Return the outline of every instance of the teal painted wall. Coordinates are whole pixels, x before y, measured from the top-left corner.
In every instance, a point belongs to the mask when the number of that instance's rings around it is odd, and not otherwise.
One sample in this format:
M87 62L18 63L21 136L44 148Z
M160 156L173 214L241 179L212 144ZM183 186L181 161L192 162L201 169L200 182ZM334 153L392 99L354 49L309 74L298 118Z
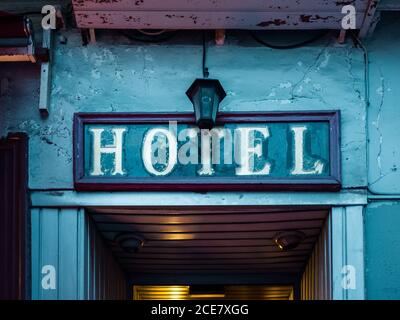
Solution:
M380 203L375 203L368 206L365 215L365 225L366 235L365 239L366 253L366 277L367 299L400 299L400 233L399 229L400 223L400 202L385 202Z
M400 64L400 13L393 13L384 15L373 36L366 44L369 53L370 63L370 80L371 104L368 115L368 128L370 141L369 146L369 158L368 174L369 188L373 193L388 194L400 194L400 148L399 137L400 131L399 127L400 119L399 103L400 93L399 86Z
M370 57L370 81L371 103L368 114L369 147L368 152L368 187L375 202L368 205L365 214L365 231L366 291L368 299L400 299L400 202L394 201L379 201L373 197L377 194L384 196L388 200L392 197L396 199L400 193L400 111L399 107L400 93L400 13L385 13L373 36L366 44Z
M125 276L98 233L95 226L90 220L83 209L32 209L32 235L32 299L68 300L83 299L125 299L127 292ZM47 288L42 286L42 280L48 273L42 273L42 268L49 265L53 266L55 270L55 287Z

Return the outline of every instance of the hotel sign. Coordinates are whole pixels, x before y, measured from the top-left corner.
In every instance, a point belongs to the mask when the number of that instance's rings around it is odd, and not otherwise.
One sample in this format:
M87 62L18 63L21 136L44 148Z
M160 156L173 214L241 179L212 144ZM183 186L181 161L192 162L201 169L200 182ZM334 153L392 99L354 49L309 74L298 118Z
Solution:
M74 116L74 171L75 186L77 190L111 190L218 191L236 191L263 190L278 191L295 190L336 191L340 189L339 112L335 112L267 113L232 113L219 115L217 126L209 130L196 128L193 114L128 114L122 113L105 114L79 113Z

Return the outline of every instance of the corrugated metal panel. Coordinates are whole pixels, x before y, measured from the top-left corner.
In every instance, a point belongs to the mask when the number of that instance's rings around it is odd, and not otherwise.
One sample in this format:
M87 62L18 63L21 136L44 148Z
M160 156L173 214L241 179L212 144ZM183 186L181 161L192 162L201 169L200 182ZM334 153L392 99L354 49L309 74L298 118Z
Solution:
M331 291L331 261L330 257L331 253L331 248L330 221L328 218L315 246L304 271L301 281L301 300L329 300L332 298Z
M127 294L126 280L123 271L115 260L110 251L105 245L93 222L89 219L88 223L89 235L88 252L92 253L89 258L90 264L90 269L92 269L95 280L91 285L90 280L88 285L90 294L94 299L125 299ZM89 277L89 280L93 279L93 277Z
M338 300L361 300L365 299L364 259L364 231L363 210L363 206L348 206L344 207L336 207L332 208L331 220L332 240L332 291L333 299Z
M305 269L301 281L301 298L305 300L333 300L363 300L365 296L364 271L364 241L363 206L347 206L345 207L333 207L311 256ZM346 280L353 283L354 287L346 283Z
M83 209L56 209L48 208L44 209L32 209L32 299L125 299L127 294L125 278L122 271L114 260L111 253L104 244L94 225L87 216ZM48 265L55 267L55 288L45 289L42 285L42 279L46 275L42 273L42 267Z

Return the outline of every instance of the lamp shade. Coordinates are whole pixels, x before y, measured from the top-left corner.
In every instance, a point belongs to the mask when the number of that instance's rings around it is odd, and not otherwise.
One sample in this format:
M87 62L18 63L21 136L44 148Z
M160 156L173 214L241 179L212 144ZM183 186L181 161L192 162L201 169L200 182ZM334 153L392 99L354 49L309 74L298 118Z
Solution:
M196 79L187 91L186 93L192 103L194 107L196 122L200 129L209 129L213 127L216 121L216 118L220 102L225 98L226 94L219 80L211 79Z
M275 236L273 240L280 250L285 251L287 251L295 248L303 241L305 237L305 233L298 231L293 230L289 231L281 232L276 235Z
M122 250L128 253L135 253L144 245L145 239L140 236L135 234L129 233L119 233L114 240L116 241Z

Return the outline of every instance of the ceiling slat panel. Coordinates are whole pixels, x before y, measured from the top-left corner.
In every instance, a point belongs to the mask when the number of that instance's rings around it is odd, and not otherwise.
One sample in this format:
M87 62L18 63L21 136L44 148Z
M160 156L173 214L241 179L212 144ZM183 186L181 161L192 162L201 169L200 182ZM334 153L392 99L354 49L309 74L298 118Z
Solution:
M99 207L91 208L90 212L94 214L100 213L101 214L107 214L111 215L118 214L130 214L147 215L172 214L187 215L198 214L202 215L215 214L231 214L235 213L246 214L255 213L298 212L328 210L328 207L302 206L282 206L276 207L254 206L204 206L172 207L125 207L121 208L117 207Z
M171 254L193 254L200 255L208 254L223 254L227 253L231 254L240 253L244 254L257 253L281 253L281 251L276 245L271 242L270 245L260 246L247 246L241 247L239 246L235 247L231 246L209 247L204 246L202 247L153 247L145 246L141 248L139 254L145 255L162 254L160 255ZM309 252L312 248L314 244L311 242L309 243L302 243L296 248L290 251L291 252L304 251ZM109 246L115 254L119 255L124 253L124 251L114 243L109 242Z
M259 244L264 244L271 241L275 235L277 231L282 231L278 229L273 231L229 232L212 232L194 233L154 233L138 232L147 240L146 245L155 245L151 243L158 240L169 241L179 240L183 245L188 245L189 242L185 244L183 244L184 241L195 240L206 240L203 246L211 240L223 240L220 245L228 246L233 245L232 240L259 239L264 239L264 243ZM309 237L316 236L320 233L320 229L315 228L311 229L299 229ZM135 230L128 227L122 227L117 230L123 232L128 232L139 233ZM166 246L172 245L172 243L163 243ZM99 229L102 231L107 231L109 230Z
M290 262L299 262L306 261L306 257L302 256L298 256L296 257L278 257L266 258L238 259L218 259L198 260L182 259L180 260L176 259L172 260L154 259L146 259L124 258L120 258L119 260L122 264L127 265L152 265L156 264L157 266L164 265L184 266L186 265L191 267L206 265L211 265L226 264L227 266L232 265L232 266L240 264L246 265L247 264L259 265L270 264L276 264Z
M267 207L241 208L229 207L205 208L167 208L151 210L147 208L120 208L110 212L111 208L91 208L92 216L116 258L128 273L141 274L198 275L231 273L235 274L296 273L301 271L308 258L328 213L327 208L301 208ZM286 252L279 251L272 240L278 231L297 230L305 233L306 237L296 249ZM129 253L123 250L115 240L117 235L123 233L131 233L145 238L144 246L136 253Z
M218 214L200 215L167 215L163 214L157 215L133 215L135 214L127 215L104 215L106 214L98 215L93 215L94 221L101 223L126 223L149 224L186 224L190 223L195 224L225 223L228 221L231 223L248 223L252 222L254 223L284 221L292 221L297 219L300 215L303 220L324 219L326 216L326 210L320 210L318 211L310 211L288 212L261 214L252 214L246 213L232 214L216 215Z
M221 247L248 246L264 246L268 244L272 244L272 238L275 234L275 232L253 232L251 233L244 232L240 233L233 233L221 234L217 233L187 234L144 234L147 240L145 244L146 247L155 247L159 248L170 247L210 247L217 246ZM307 230L301 230L308 236L302 243L314 243L321 229L309 229ZM103 235L108 239L113 239L117 233L113 232L103 232Z
M158 259L162 260L187 259L192 261L208 259L247 259L262 258L285 257L302 256L307 255L308 251L301 250L282 252L269 252L247 253L233 253L229 252L229 248L227 248L227 252L214 254L210 253L205 253L201 254L197 253L181 254L168 254L160 253L154 254L140 253L136 253L132 254L121 252L115 252L115 256L121 259L127 258L140 259Z
M125 231L142 233L151 232L179 233L204 232L229 232L252 231L286 230L294 229L313 228L320 228L324 222L322 220L307 220L299 221L301 220L280 222L260 223L236 223L214 224L186 224L164 225L136 224L131 224L123 223L125 224L98 223L99 230L120 231Z
M232 274L264 274L268 273L281 274L291 274L300 272L304 269L304 264L293 264L289 264L278 266L271 266L267 265L261 266L256 265L249 267L241 265L236 266L224 265L218 265L206 267L198 267L190 268L170 266L166 267L142 267L124 266L125 272L135 274L146 274L150 273L160 275L187 275L194 274L201 275L214 274L212 275L225 273Z

